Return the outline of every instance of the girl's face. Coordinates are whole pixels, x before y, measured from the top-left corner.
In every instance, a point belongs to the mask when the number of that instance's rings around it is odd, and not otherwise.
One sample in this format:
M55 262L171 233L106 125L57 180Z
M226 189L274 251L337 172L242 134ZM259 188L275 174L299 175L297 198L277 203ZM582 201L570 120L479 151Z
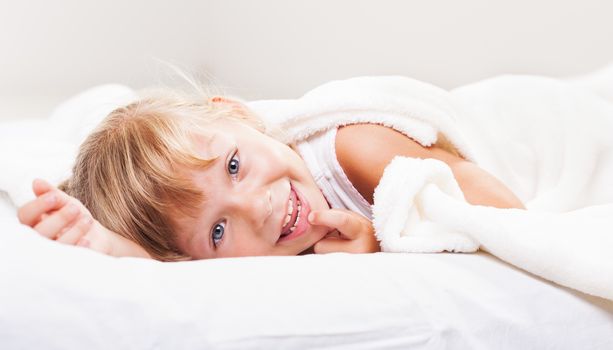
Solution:
M240 122L217 120L211 125L212 137L198 139L200 151L205 158L218 157L207 169L193 172L193 181L204 193L205 201L197 218L181 220L177 242L180 250L195 259L246 256L275 255L297 255L311 247L326 235L329 229L322 226L311 226L306 218L312 210L329 209L328 204L302 159L292 148Z

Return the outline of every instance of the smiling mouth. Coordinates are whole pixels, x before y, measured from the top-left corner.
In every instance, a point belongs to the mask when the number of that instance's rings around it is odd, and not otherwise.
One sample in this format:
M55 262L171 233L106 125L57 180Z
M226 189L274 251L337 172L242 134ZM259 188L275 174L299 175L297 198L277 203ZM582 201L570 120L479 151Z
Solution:
M310 225L308 222L307 218L311 210L308 200L290 182L290 195L288 200L286 216L284 218L283 225L280 231L280 235L277 241L279 243L292 240L305 234L309 229Z

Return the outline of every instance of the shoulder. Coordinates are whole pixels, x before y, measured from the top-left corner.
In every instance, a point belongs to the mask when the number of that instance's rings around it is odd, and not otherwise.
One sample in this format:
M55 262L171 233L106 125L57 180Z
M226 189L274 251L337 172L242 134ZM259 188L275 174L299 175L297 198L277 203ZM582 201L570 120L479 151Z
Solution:
M389 127L377 124L355 124L342 127L338 129L335 144L337 159L349 179L357 190L371 203L374 189L378 184L386 165L396 156L404 156L416 158L435 158L450 164L464 161L463 159L436 145L429 147L425 147L403 134Z
M499 180L473 163L462 158L446 139L440 135L436 144L429 147L425 147L403 134L391 128L375 124L356 124L340 128L337 132L335 147L338 161L348 178L363 197L372 204L374 190L378 184L385 168L395 156L403 156L422 159L431 158L445 162L450 168L464 194L467 201L472 204L485 205L503 208L523 208L521 201Z

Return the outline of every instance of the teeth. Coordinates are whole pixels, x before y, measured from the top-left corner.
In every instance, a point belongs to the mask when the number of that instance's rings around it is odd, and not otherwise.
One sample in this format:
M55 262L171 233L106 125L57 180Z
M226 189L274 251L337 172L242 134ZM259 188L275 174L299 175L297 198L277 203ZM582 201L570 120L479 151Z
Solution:
M295 230L298 223L300 219L301 208L302 208L301 204L298 200L295 204L294 202L294 198L290 197L287 214L284 221L283 226L284 228L291 219L293 213L295 208L297 212L296 220L293 225L289 228L287 233L281 235L284 236L288 235L291 233Z
M293 225L290 229L290 232L293 232L297 225L300 219L301 207L300 203L298 203L297 206L297 215L296 220Z
M287 214L285 218L283 224L283 228L290 220L292 215L293 209L293 199L290 198L288 206Z

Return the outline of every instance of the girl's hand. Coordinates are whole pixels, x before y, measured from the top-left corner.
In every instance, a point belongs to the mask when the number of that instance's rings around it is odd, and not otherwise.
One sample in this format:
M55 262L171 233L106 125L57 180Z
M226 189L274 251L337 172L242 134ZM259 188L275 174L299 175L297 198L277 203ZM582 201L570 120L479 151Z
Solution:
M107 229L94 219L90 213L81 202L54 187L46 181L36 179L33 183L33 192L38 197L20 207L17 212L19 221L23 224L31 227L43 236L61 243L85 247L108 255L123 256L135 256L150 257L145 251L135 243Z
M380 247L374 234L374 229L370 220L360 214L347 210L335 209L320 211L314 211L309 214L308 220L313 225L325 226L337 231L336 237L332 235L327 236L314 245L314 252L318 254L335 252L364 253L380 252Z

